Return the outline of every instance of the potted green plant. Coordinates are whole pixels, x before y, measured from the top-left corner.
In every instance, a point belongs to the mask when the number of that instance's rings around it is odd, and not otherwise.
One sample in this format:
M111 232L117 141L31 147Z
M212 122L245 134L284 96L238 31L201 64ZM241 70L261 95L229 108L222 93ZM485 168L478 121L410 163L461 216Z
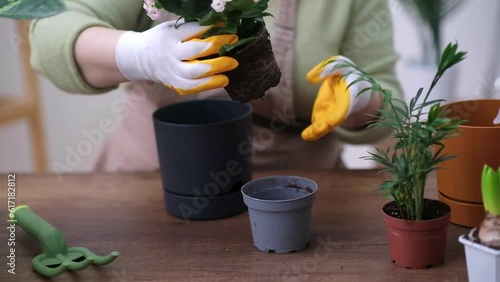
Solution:
M27 1L19 0L0 0L0 17L3 17L15 19L29 19L42 18L52 16L57 14L66 10L66 6L62 0L31 0Z
M497 115L500 101L493 99L478 99L460 100L455 96L458 73L451 70L441 81L434 93L434 98L447 97L448 100L458 100L448 105L452 115L465 116L470 122L459 126L459 135L444 142L446 147L443 153L461 156L456 159L452 160L446 164L446 169L440 170L436 173L438 191L440 200L448 204L452 209L450 222L465 227L478 227L484 216L484 210L481 198L481 190L480 183L482 166L486 163L495 166L500 164L500 160L496 157L500 151L497 140L500 135L500 127L494 125L492 115ZM431 77L439 56L442 47L442 31L444 23L463 6L465 0L400 0L402 5L418 25L418 37L422 47L420 55L417 61L409 62L408 67L403 70L401 77L407 81L405 89L416 88L413 81L419 81L414 77ZM475 149L479 142L484 150L479 155Z
M279 82L281 74L273 53L270 40L270 36L265 26L263 18L272 15L266 12L269 0L176 0L145 0L144 7L152 17L152 19L158 18L159 13L166 11L176 15L188 22L197 21L203 26L213 26L202 36L207 37L220 34L236 34L239 40L235 44L222 46L218 54L234 57L239 62L239 66L235 69L226 73L230 82L225 88L231 98L236 101L247 102L262 97L269 88L276 86Z
M435 100L429 99L431 92L445 72L451 67L464 59L467 53L458 51L458 44L449 44L444 50L441 56L437 71L428 89L424 95L424 89L420 88L408 104L405 100L392 98L391 91L384 88L352 63L347 62L338 64L336 68L352 67L354 72L358 72L360 77L349 85L363 81L367 81L371 86L362 90L360 95L367 92L376 93L381 93L383 97L383 107L378 111L379 115L377 119L367 127L391 127L394 131L393 136L395 143L387 151L379 148L363 158L379 163L384 167L380 172L385 174L387 178L380 185L379 189L385 195L390 197L392 201L383 206L383 217L387 227L388 237L391 257L395 264L402 267L419 269L436 266L444 263L447 229L450 216L450 207L440 201L425 198L424 193L429 174L438 168L440 164L454 157L441 154L443 147L442 141L454 135L458 126L463 120L446 117L446 108L441 107L442 100Z
M500 138L500 125L494 122L500 108L500 99L468 99L447 104L446 108L450 110L448 115L464 118L467 122L459 126L457 135L444 141L445 148L442 153L460 156L446 163L445 168L436 172L436 176L439 199L449 205L452 209L450 222L462 226L471 228L479 227L485 216L481 186L482 170L485 163L494 168L500 166L500 147L497 142Z
M469 281L473 282L486 281L500 281L500 167L495 171L492 167L485 165L482 171L481 187L484 206L486 214L479 228L473 228L469 234L460 236L459 240L465 247L466 258Z

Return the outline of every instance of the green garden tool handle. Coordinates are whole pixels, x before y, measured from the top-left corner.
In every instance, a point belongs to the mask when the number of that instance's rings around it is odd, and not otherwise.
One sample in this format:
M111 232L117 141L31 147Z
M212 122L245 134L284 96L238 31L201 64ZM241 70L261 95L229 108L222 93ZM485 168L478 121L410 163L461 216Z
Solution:
M66 249L66 242L63 234L57 229L34 212L26 205L16 206L14 214L16 220L16 224L20 226L24 230L42 244L43 252L49 256L54 256L59 253L64 253Z
M84 247L67 247L63 234L49 223L35 213L26 205L17 206L14 212L14 218L17 224L25 230L29 234L40 242L42 246L43 253L35 257L32 261L33 268L39 273L48 277L52 277L60 274L67 269L71 271L78 271L84 269L91 264L100 265L111 263L120 254L114 251L106 256L98 256L91 251Z

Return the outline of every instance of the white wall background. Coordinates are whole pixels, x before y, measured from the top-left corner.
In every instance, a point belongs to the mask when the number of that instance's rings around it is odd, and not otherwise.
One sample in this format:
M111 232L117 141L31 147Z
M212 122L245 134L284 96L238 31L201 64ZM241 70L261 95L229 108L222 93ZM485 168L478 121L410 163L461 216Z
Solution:
M485 0L479 1L465 0L464 6L445 22L443 42L458 41L461 49L468 52L467 59L456 67L455 91L447 95L447 99L451 101L461 99L492 96L500 97L493 87L493 80L500 75L500 20L500 0ZM44 120L49 168L55 163L70 164L73 171L88 171L102 143L92 146L89 155L79 160L67 160L71 150L75 150L80 142L88 139L83 132L98 128L99 122L104 118L113 118L115 114L110 110L112 101L121 97L122 93L117 91L104 95L88 96L63 93L44 78L40 76L42 109ZM424 86L406 62L419 54L418 29L413 20L399 6L396 0L391 0L395 33L395 47L402 57L397 66L399 76L405 90L410 94L416 93L415 85ZM20 121L0 128L0 172L29 172L33 169L27 123ZM0 18L0 93L8 92L18 96L22 96L22 85L16 49L16 37L14 21ZM371 146L349 146L343 154L349 168L370 168L373 164L357 159L364 154ZM0 94L1 99L7 94Z
M75 150L80 141L88 139L82 134L85 130L89 131L98 128L98 122L104 118L113 118L114 115L110 108L111 101L120 97L121 93L117 91L104 95L98 95L92 96L69 94L60 91L41 75L39 79L41 90L41 104L43 114L49 170L57 162L67 166L73 171L87 171L98 152L98 145L91 149L89 155L79 160L66 161L70 151ZM26 44L25 35L17 35L14 21L6 19L0 19L0 94L0 98L5 96L5 92L12 93L11 96L22 97L23 84L20 77L21 73L18 65L19 57L17 50L17 44ZM0 127L0 172L31 172L33 168L31 157L30 136L26 121L19 121L4 127Z

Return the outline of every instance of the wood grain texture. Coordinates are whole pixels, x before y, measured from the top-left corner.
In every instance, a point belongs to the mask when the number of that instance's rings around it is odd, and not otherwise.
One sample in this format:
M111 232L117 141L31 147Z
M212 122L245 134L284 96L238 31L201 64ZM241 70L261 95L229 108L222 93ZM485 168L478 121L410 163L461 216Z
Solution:
M248 216L247 212L230 218L208 221L188 221L170 216L165 212L159 173L111 174L75 174L58 176L50 174L18 175L16 205L27 204L36 212L65 234L68 246L85 246L102 256L116 249L121 255L110 265L89 268L75 273L66 272L51 281L289 281L433 281L450 282L467 281L466 267L463 246L457 241L460 235L466 233L468 229L453 225L449 226L447 251L445 265L425 270L410 270L397 267L390 261L385 229L381 216L381 206L388 201L374 190L383 177L372 171L340 171L271 171L254 173L254 178L272 175L295 175L307 177L317 182L319 187L313 211L312 239L308 248L299 252L287 254L262 253L253 246ZM49 281L31 270L31 259L41 252L40 244L18 227L16 238L16 275L8 274L5 262L0 265L0 281ZM2 207L0 214L2 225L0 248L3 263L6 259L7 245L5 233L7 210ZM427 197L436 197L435 178L429 178ZM0 196L1 208L6 202L6 192L4 188ZM6 176L0 176L1 185L5 188Z

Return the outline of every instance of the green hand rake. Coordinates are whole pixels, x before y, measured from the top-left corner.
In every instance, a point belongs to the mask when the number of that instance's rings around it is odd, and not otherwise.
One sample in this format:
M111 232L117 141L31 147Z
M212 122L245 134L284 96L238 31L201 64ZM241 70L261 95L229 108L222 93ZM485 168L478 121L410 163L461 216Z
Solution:
M22 205L15 208L14 217L17 224L29 234L40 242L42 246L43 253L33 258L32 265L35 270L42 275L48 277L56 276L62 273L67 269L71 271L78 271L87 268L90 264L103 265L111 263L120 254L116 250L105 256L98 256L88 249L84 247L67 247L64 235L58 230L34 212L26 205Z

